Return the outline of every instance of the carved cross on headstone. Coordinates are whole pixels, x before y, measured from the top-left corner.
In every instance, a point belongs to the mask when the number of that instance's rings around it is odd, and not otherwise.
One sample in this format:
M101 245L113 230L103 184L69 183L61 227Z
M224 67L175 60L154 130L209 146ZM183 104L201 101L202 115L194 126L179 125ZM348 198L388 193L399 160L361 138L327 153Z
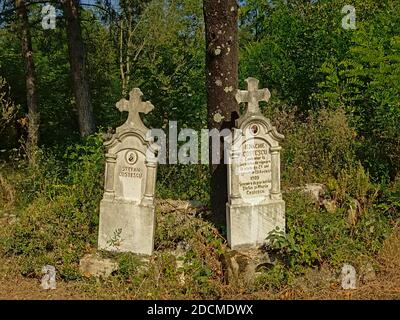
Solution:
M245 80L248 86L248 90L238 90L236 94L236 99L238 103L248 103L247 113L260 113L259 106L259 101L264 101L268 102L271 96L270 92L267 88L265 89L258 89L259 81L255 78L250 77Z
M121 99L121 100L115 104L119 111L123 112L125 111L129 112L128 118L122 127L128 127L140 129L144 129L146 128L143 123L138 113L143 113L147 114L153 110L154 106L149 101L145 102L142 101L142 97L143 95L142 91L138 88L134 88L129 95L129 101L125 99Z

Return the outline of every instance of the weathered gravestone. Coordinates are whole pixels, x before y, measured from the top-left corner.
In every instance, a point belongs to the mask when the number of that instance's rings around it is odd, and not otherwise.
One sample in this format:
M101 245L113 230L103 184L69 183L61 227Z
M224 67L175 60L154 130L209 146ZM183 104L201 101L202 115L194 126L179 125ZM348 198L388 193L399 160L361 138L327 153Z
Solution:
M280 184L280 147L279 142L285 137L276 131L276 128L271 125L270 121L261 114L258 101L269 101L270 93L268 89L258 90L258 80L250 77L246 81L248 85L248 91L238 90L236 97L238 103L247 103L247 111L236 122L236 127L233 141L228 151L230 158L228 165L228 187L227 222L228 243L232 249L237 249L249 247L254 247L264 244L269 233L274 230L285 232L285 203L282 199Z
M154 243L155 220L154 199L154 193L156 178L157 161L153 154L148 152L151 141L146 138L149 129L142 123L139 113L149 113L155 107L149 102L143 102L141 89L135 88L130 93L130 100L121 99L116 105L121 112L128 111L129 115L127 121L121 126L117 128L115 133L109 141L104 143L107 151L106 158L105 183L104 195L100 205L100 217L98 247L103 250L123 252L130 252L148 255L152 254Z

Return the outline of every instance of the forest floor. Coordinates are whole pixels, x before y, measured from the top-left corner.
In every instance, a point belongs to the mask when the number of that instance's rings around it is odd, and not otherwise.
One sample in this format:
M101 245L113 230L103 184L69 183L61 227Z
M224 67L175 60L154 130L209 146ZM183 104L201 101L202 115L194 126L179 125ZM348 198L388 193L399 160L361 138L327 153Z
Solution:
M221 299L257 299L276 299L283 300L298 299L321 300L331 299L350 300L373 300L400 299L400 227L394 232L386 241L380 253L376 258L376 277L365 282L358 281L358 288L354 290L343 290L337 281L323 286L313 283L302 277L297 278L292 285L288 286L277 292L273 292L266 290L250 291L233 289L228 286L223 289ZM101 280L96 279L75 281L57 281L57 288L53 290L43 290L40 285L40 279L25 277L18 272L18 262L13 258L0 257L0 300L76 300L99 299L135 299L135 296L122 291L123 284L117 287L111 286L106 288L100 284Z

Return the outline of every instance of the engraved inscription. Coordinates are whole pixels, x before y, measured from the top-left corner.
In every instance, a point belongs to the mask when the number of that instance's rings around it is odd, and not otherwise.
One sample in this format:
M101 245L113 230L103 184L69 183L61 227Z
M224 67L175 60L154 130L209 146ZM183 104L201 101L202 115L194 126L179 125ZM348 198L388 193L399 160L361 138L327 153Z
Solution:
M122 151L118 156L116 169L118 177L116 188L116 194L118 198L120 198L131 201L140 201L143 195L144 183L145 175L146 175L144 162L143 157L141 153L131 149L126 151Z
M258 139L250 141L252 142L246 141L242 146L241 153L241 160L236 172L239 176L239 190L242 198L258 198L262 200L269 194L271 187L271 156L268 145L265 141Z
M135 167L122 167L119 176L122 177L133 178L137 178L141 179L143 176L143 174L141 168Z

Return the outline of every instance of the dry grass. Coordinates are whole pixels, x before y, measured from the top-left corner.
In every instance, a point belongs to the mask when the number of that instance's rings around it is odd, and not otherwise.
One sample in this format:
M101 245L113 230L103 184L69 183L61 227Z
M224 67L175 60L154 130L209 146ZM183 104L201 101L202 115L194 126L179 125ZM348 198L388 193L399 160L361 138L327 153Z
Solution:
M385 241L379 257L382 263L386 268L386 270L395 269L400 269L400 227L397 227L389 238Z
M9 211L14 207L16 199L16 191L12 184L0 173L0 207L5 211Z

